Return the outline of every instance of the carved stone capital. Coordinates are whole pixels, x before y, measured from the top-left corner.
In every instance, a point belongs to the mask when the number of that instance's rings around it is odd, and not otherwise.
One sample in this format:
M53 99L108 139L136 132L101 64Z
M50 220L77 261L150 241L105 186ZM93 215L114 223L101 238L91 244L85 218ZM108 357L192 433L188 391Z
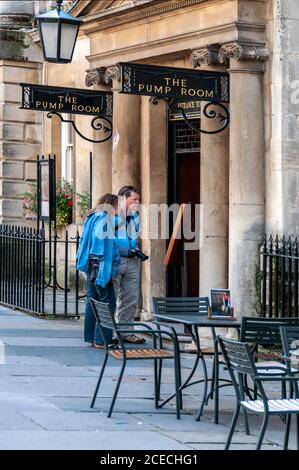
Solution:
M85 79L85 83L87 87L89 87L93 85L107 85L105 76L106 68L107 67L98 67L98 68L87 70L87 74Z
M191 56L190 57L190 61L193 68L199 67L202 65L214 65L219 63L218 55L219 49L219 47L212 46L208 46L192 52Z
M115 66L108 67L106 70L105 76L106 82L107 84L111 84L113 80L120 81L120 69L118 65L113 65Z
M219 62L222 63L226 63L229 58L233 58L239 61L257 61L264 62L268 60L269 56L269 52L267 48L261 46L249 44L244 44L236 42L226 44L221 47L218 54Z

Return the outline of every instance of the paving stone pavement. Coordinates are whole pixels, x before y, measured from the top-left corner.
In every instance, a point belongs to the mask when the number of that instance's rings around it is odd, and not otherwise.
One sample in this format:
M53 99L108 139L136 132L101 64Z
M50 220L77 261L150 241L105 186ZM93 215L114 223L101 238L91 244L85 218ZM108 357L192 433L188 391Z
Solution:
M184 391L184 410L180 421L176 419L174 402L170 402L165 408L156 410L153 401L153 384L152 361L133 362L128 365L112 418L107 418L107 411L118 375L119 363L111 359L94 409L90 409L90 401L105 352L87 347L82 340L83 320L47 320L34 317L0 306L0 340L4 345L4 357L0 361L0 450L24 449L29 450L54 449L119 450L222 450L225 442L235 403L232 387L222 388L220 400L220 424L215 425L213 421L213 400L205 409L201 422L195 422L195 414L200 405L202 385L194 385ZM259 417L250 416L251 436L244 434L244 423L241 416L231 449L254 450L261 421ZM280 418L272 418L263 448L267 450L280 450L283 439L284 426ZM162 394L166 396L174 390L174 380L172 364L164 361ZM185 354L182 361L184 375L189 373L195 356ZM291 448L295 448L295 430L291 428ZM209 371L212 365L208 359Z

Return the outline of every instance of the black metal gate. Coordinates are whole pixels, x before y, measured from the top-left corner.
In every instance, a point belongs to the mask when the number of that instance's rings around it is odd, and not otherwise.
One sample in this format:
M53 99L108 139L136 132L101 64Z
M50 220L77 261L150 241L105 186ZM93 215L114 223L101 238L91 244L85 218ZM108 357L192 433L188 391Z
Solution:
M261 297L262 309L262 316L277 317L298 317L299 307L299 249L298 239L282 237L280 240L277 235L274 239L271 235L268 240L265 236L263 245L261 249L261 275L262 281L261 285L262 289Z
M67 230L64 238L59 237L56 230L47 236L45 230L19 226L0 224L0 303L29 312L41 315L47 314L56 316L73 317L78 317L83 310L85 293L79 291L79 273L75 268L74 257L78 247L80 238L77 231L75 238L69 238Z

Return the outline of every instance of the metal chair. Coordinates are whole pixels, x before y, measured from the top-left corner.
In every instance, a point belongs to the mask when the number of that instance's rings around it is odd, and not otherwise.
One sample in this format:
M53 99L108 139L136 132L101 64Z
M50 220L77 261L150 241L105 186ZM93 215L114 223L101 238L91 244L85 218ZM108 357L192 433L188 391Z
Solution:
M298 379L292 374L287 372L282 366L280 371L278 370L280 366L276 367L277 371L276 374L264 374L262 369L257 368L250 346L246 343L228 339L219 336L218 339L230 376L234 386L237 400L237 404L225 447L225 451L229 449L241 407L246 412L252 412L256 414L263 414L263 421L256 449L260 450L269 420L270 415L283 415L288 416L293 414L297 414L297 446L299 449L299 438L298 433L299 429L298 422L299 408ZM273 381L285 383L289 382L293 384L295 398L289 398L269 399L262 383ZM246 399L243 385L244 381L244 376L250 376L257 388L260 398L257 400ZM286 426L284 445L284 449L287 449L289 436L289 426Z
M251 349L258 368L263 368L265 373L275 373L275 367L283 368L287 368L282 357L282 344L280 332L280 326L283 325L299 325L299 318L288 317L280 318L248 317L243 317L242 319L240 335L240 341L248 343L251 345ZM285 387L285 383L282 383L282 396L286 396ZM249 387L246 388L250 397ZM260 345L264 350L259 350ZM256 387L254 391L256 399Z
M112 312L110 311L109 304L90 299L93 312L97 323L102 333L105 343L105 355L100 374L91 403L91 408L93 408L104 373L109 356L117 360L122 361L121 369L110 407L107 417L111 417L123 375L126 367L127 361L138 360L154 360L155 407L158 408L159 393L158 390L160 386L158 383L158 366L157 361L160 359L166 360L170 359L174 360L175 391L176 403L176 413L177 419L180 419L180 408L181 410L179 387L180 383L179 356L178 345L174 336L168 332L162 333L169 337L173 343L173 351L169 351L161 347L157 347L157 336L159 339L159 345L162 345L161 331L152 329L150 326L143 323L137 323L144 328L137 332L151 335L153 344L152 348L129 349L124 343L122 338L122 334L132 333L136 330L121 329L124 325L133 327L134 323L116 323ZM103 330L105 328L114 330L118 340L118 345L114 344L107 344Z
M216 406L218 410L218 389L224 386L231 385L230 381L223 379L219 379L219 371L218 369L220 362L215 360L215 353L214 348L209 350L202 350L200 347L197 329L193 332L191 326L187 331L199 349L197 356L192 369L186 380L180 386L180 391L189 386L202 382L211 381L210 391L207 393L206 404L211 397L213 399L214 392L217 391L216 396L217 402ZM177 334L174 328L164 321L158 317L165 314L177 315L179 318L183 315L194 315L204 317L208 317L208 307L210 306L209 297L161 297L157 298L153 297L154 314L158 328L165 327L169 328L178 341ZM199 360L202 361L203 370L205 375L207 374L204 356L214 356L212 374L211 379L205 380L198 380L195 382L190 382L196 370ZM203 409L205 403L203 402L196 419L200 421ZM162 367L162 359L159 363L159 382L161 381ZM173 395L165 399L160 406L161 407L174 397ZM220 380L225 383L219 385ZM182 403L182 392L181 394L181 405ZM180 381L181 384L181 376Z
M294 374L299 374L299 370L292 367L291 358L292 351L299 348L299 325L295 326L280 326L280 332L283 350L284 355L284 359L286 363L289 373ZM290 429L291 419L291 414L288 418L286 423L288 430ZM299 419L297 419L297 439L299 434ZM293 387L290 387L290 396L292 397L294 392ZM299 449L299 442L298 444L297 444ZM286 447L288 444L286 442Z
M256 360L269 361L280 361L281 352L273 349L274 348L282 349L281 337L279 329L281 325L292 326L290 325L299 326L299 318L288 317L280 318L249 317L243 317L242 320L240 335L240 341L252 344L252 350L256 359ZM267 351L258 351L258 346L262 346ZM262 365L260 361L258 365Z

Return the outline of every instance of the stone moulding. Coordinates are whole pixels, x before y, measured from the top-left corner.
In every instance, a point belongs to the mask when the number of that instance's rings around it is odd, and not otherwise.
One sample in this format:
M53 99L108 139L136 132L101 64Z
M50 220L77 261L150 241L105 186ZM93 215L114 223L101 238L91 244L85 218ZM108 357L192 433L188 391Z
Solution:
M95 27L97 31L101 27L105 28L115 24L116 20L118 25L137 21L177 10L182 8L191 7L194 5L208 3L208 1L218 2L215 0L185 0L167 1L163 0L160 4L155 1L142 4L144 5L133 4L119 11L116 9L106 9L93 13L92 10L84 17L84 9L80 12L74 8L71 12L76 15L83 15L84 19L84 29L89 32L92 32ZM96 26L94 26L94 22L97 22Z
M233 58L239 61L257 61L264 62L269 59L269 51L266 47L259 45L248 44L244 44L237 42L225 44L220 48L218 55L219 63L223 64L227 62L229 58Z

